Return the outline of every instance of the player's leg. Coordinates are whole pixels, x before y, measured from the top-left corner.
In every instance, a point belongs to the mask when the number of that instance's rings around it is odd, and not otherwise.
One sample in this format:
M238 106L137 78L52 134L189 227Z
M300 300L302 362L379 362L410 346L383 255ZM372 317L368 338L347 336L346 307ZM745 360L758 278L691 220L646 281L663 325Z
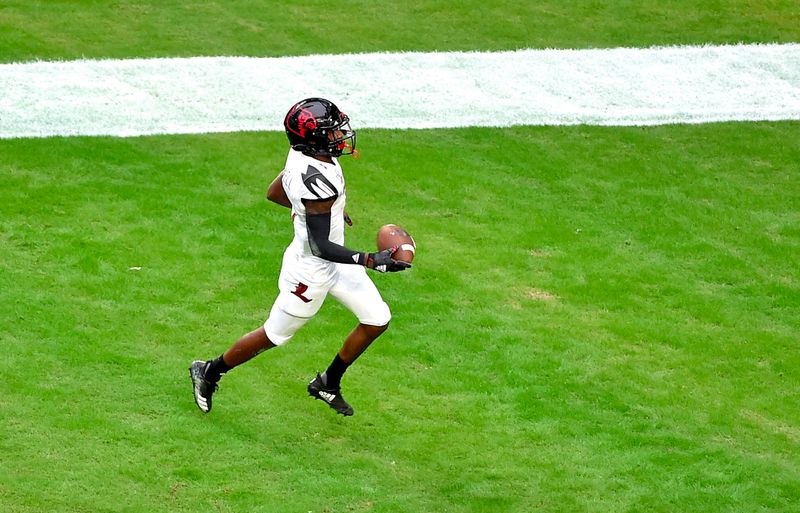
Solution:
M306 298L314 297L314 304L295 305L297 301L302 301L289 292L281 292L273 305L268 318L263 326L243 336L224 353L217 358L209 361L195 360L190 367L190 375L192 379L196 404L205 413L211 410L212 397L222 376L233 368L246 362L268 349L285 344L318 310L324 300L325 295L324 291L307 291Z
M391 313L389 307L384 301L375 285L369 277L364 267L341 265L338 279L331 288L329 293L352 312L360 322L345 340L337 355L346 366L352 364L369 346L376 339L386 330L391 319Z
M219 380L224 374L269 349L284 344L311 318L316 314L324 301L330 282L314 283L315 276L301 267L292 265L292 259L284 255L284 262L279 279L280 292L271 309L270 314L263 326L244 335L219 357L210 361L195 360L190 367L190 375L192 379L196 404L204 413L210 411L212 394L217 390Z
M246 362L265 351L277 346L269 338L266 333L263 325L238 339L228 350L217 358L209 362L205 372L206 379L210 381L217 382L227 372L233 368Z
M340 385L342 377L349 367L388 327L391 315L388 305L384 302L377 289L362 267L341 265L338 279L328 292L355 314L360 322L348 336L325 372L316 376L309 385L309 392L312 396L325 400L332 408L345 415L353 415L353 408L342 398Z
M268 339L263 326L244 335L224 353L215 359L207 361L199 360L193 361L190 367L190 376L192 380L196 405L205 413L211 410L213 393L217 390L219 381L224 374L233 368L245 362L264 351L276 346Z

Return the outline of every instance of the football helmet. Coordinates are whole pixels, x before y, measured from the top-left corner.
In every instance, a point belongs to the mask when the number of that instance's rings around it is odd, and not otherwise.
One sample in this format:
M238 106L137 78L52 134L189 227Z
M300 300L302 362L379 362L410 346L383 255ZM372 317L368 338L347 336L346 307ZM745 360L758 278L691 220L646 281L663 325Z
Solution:
M334 157L355 153L356 139L355 131L351 129L348 116L341 112L335 104L323 98L309 98L296 103L288 112L284 121L285 130L290 143L294 149L312 156L316 155Z

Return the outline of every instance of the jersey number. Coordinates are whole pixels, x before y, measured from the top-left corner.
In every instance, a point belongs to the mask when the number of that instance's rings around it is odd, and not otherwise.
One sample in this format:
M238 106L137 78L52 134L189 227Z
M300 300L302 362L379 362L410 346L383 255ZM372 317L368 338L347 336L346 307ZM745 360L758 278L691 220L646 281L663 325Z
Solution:
M305 303L308 303L312 300L302 294L308 290L308 285L302 283L298 283L295 290L291 292Z

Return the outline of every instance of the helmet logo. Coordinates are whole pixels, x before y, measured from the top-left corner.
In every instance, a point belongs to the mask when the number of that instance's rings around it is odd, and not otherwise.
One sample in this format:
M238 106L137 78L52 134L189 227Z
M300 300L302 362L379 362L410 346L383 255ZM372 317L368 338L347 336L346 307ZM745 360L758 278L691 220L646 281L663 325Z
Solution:
M298 114L298 133L301 137L305 137L306 130L314 131L317 127L317 122L312 112L309 110L301 108Z

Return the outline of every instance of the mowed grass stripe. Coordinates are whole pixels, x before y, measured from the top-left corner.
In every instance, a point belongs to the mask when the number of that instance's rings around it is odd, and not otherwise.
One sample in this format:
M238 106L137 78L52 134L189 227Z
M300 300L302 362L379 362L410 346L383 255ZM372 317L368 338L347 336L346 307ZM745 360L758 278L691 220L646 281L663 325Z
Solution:
M94 58L229 56L279 57L290 55L418 51L496 51L526 48L600 48L753 43L800 43L800 14L795 0L699 0L691 2L652 0L594 3L581 1L541 0L536 2L468 0L417 0L397 10L391 1L356 0L343 4L284 0L255 3L250 0L170 0L120 0L113 2L72 1L68 4L22 0L4 0L0 26L0 62Z
M0 65L0 138L71 135L127 135L279 130L287 108L302 97L321 96L335 100L360 128L434 128L479 126L548 125L632 125L800 119L800 44L585 50L523 50L511 52L390 53L271 58L213 57L28 63Z

